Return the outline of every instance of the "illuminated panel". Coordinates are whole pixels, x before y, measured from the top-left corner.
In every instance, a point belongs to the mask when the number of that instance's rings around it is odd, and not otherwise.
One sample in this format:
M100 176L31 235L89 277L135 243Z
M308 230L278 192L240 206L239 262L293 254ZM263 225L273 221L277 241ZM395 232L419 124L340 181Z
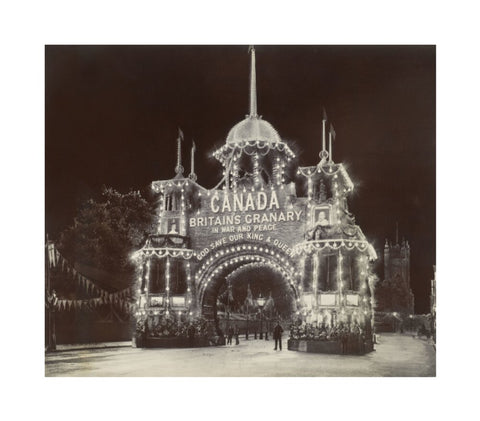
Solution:
M334 306L336 303L336 294L320 294L320 305L323 306Z

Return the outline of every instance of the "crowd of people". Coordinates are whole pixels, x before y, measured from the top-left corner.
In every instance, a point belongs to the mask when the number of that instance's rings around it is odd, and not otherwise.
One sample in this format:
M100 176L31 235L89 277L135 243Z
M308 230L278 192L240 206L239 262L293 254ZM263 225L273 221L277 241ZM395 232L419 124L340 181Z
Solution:
M346 336L350 338L364 336L364 333L359 324L355 323L340 323L335 326L331 326L314 322L316 323L304 323L300 325L294 324L290 325L290 338L300 340L338 341L342 339Z
M292 324L290 328L290 339L296 340L321 341L336 343L339 348L339 352L343 354L364 354L367 347L367 338L364 330L356 323L340 323L334 326L330 326L316 323L305 323L300 325Z
M194 344L196 338L204 338L210 346L232 345L235 338L235 346L240 344L239 336L240 332L239 326L233 324L227 327L224 334L218 323L208 321L201 317L185 320L173 317L155 316L137 319L137 336L140 340L148 337L159 338L185 337ZM364 331L358 323L343 323L333 326L322 323L301 323L297 321L290 324L289 338L295 340L326 341L335 341L340 343L344 352L354 344L359 350L365 343L366 337ZM283 330L279 322L273 330L273 338L275 342L275 350L282 350L281 338Z
M154 316L152 317L146 317L137 319L137 323L136 327L137 335L142 335L146 337L183 337L187 338L207 336L211 323L207 322L204 318L195 318L188 320L183 320L178 318L161 316Z

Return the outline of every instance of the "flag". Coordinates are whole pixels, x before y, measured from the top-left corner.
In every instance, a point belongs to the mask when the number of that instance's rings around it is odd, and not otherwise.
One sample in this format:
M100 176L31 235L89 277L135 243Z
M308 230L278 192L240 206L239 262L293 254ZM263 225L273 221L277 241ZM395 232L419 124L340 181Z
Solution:
M47 245L49 266L52 267L52 266L55 267L56 265L56 251L55 247L53 243L50 243Z
M178 140L179 138L182 142L184 139L184 135L182 130L178 127Z
M325 108L323 108L323 120L326 121L327 121L328 117L327 119L327 114Z
M247 291L246 304L249 306L254 306L253 295L250 288L250 284L249 283L247 287Z
M264 306L264 310L267 311L271 310L274 306L274 301L271 295L271 291L270 294Z
M335 139L336 133L334 129L333 124L330 124L330 132L331 134L333 139Z

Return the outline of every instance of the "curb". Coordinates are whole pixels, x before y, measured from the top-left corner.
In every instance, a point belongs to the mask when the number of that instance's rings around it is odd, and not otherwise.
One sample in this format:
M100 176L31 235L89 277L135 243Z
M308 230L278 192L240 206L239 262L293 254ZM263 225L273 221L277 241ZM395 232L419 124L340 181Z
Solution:
M45 350L45 355L52 355L64 352L74 351L91 350L99 350L119 348L129 348L133 346L130 342L128 343L110 344L97 345L89 344L81 345L83 344L73 345L59 345L55 351L51 351Z

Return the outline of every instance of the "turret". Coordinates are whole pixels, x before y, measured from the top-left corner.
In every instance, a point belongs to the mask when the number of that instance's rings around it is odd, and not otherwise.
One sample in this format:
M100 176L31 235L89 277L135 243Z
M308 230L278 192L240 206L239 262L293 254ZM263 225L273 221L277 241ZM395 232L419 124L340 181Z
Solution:
M278 133L273 126L257 114L257 99L255 57L255 49L251 46L250 93L250 105L249 114L240 122L233 127L228 134L226 144L213 153L214 157L219 160L224 168L224 181L226 189L256 189L280 187L289 182L286 176L286 168L295 156L287 144L283 142Z

